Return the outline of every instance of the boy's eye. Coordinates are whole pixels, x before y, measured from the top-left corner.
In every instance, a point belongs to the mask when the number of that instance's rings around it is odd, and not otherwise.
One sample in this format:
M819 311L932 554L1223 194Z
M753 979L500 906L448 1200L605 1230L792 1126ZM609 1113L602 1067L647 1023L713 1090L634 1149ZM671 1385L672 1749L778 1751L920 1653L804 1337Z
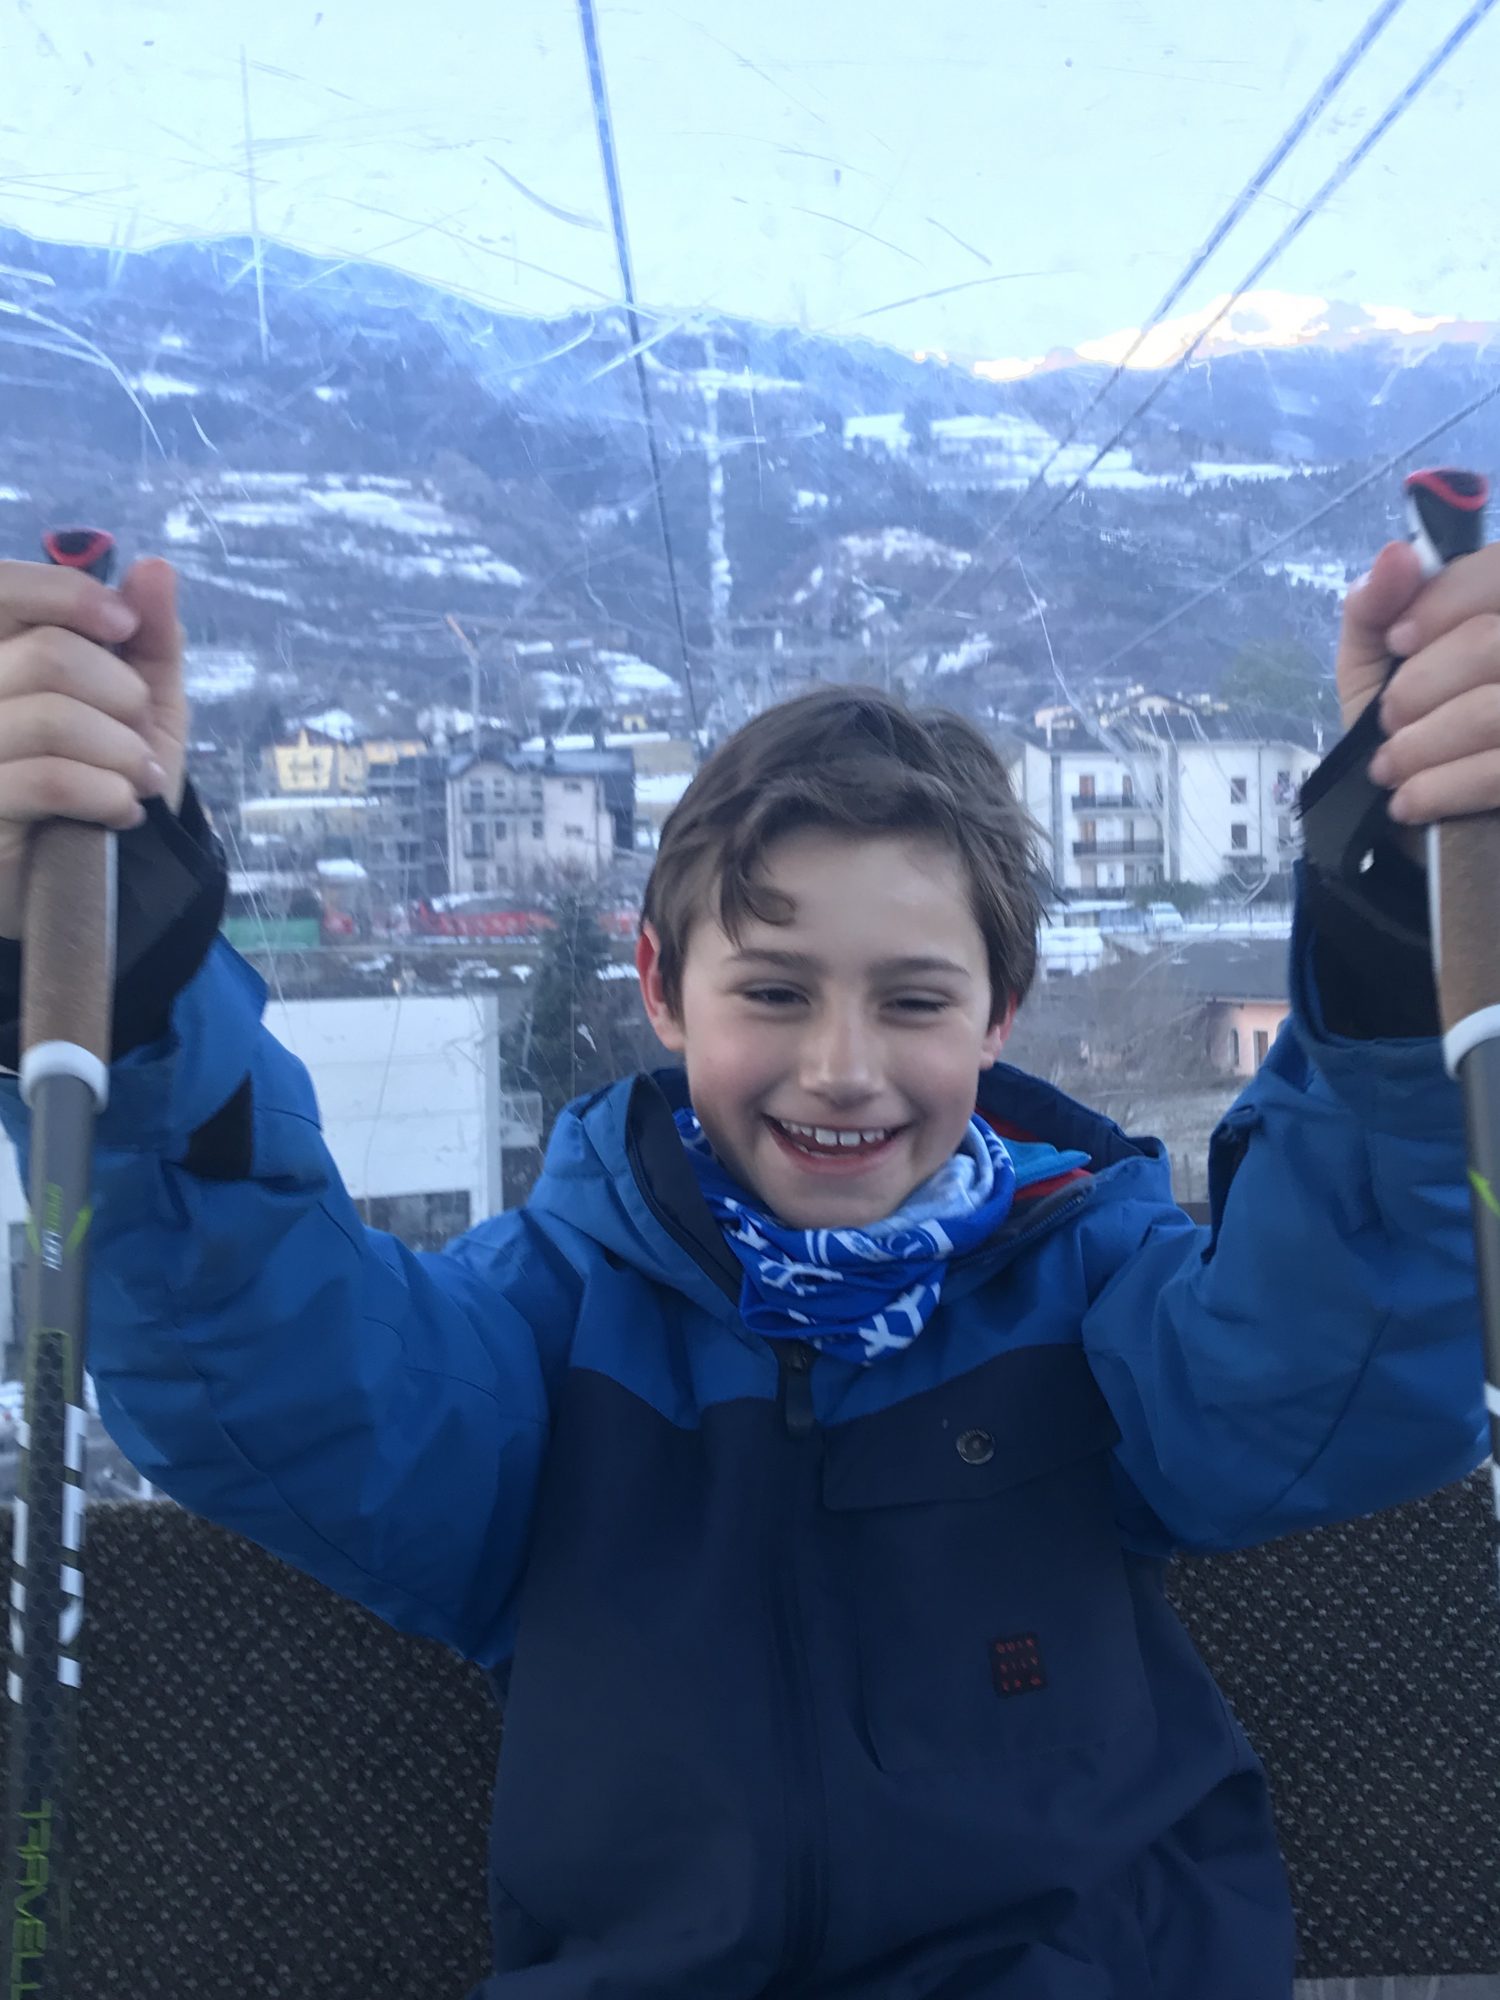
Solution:
M895 997L892 1003L898 1011L918 1015L935 1015L948 1009L952 1004L947 998L930 995L904 995Z
M757 1004L779 1007L795 1004L801 999L801 995L794 989L781 986L758 986L744 990L744 997Z

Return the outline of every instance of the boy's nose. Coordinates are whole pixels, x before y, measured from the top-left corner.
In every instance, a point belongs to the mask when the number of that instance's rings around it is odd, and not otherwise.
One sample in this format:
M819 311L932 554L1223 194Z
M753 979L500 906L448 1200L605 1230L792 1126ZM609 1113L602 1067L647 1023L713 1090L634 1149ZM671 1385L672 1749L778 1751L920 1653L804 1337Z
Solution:
M875 1094L880 1082L877 1041L861 1010L827 1010L810 1033L804 1045L801 1080L804 1087L830 1101L851 1106Z

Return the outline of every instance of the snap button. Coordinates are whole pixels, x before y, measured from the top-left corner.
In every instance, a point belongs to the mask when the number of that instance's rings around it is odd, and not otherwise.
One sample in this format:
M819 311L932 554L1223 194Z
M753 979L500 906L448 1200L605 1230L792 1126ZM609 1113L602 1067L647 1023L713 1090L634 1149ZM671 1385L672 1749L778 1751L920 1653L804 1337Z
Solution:
M994 1455L994 1440L990 1433L982 1429L971 1429L962 1433L957 1440L957 1452L967 1464L978 1465L988 1462Z

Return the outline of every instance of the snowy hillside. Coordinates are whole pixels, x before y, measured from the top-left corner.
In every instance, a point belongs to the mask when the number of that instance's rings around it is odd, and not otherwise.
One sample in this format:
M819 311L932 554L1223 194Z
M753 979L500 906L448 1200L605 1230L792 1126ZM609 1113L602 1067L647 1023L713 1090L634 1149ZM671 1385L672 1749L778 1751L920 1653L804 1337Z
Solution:
M8 443L0 544L30 554L43 526L72 518L106 522L129 551L162 550L182 572L196 699L257 714L342 708L361 726L471 706L473 674L498 714L680 696L684 637L695 673L765 689L782 673L940 675L950 697L1004 709L1067 674L1085 689L1096 666L1218 575L1243 568L1235 588L1137 655L1131 671L1165 687L1212 687L1244 645L1294 642L1320 658L1336 596L1396 524L1393 487L1382 483L1283 548L1279 541L1366 470L1496 380L1494 329L1269 294L1242 304L1124 440L1109 440L1156 378L1132 369L1097 411L1084 412L1128 335L1089 340L1043 367L973 366L805 332L694 316L651 323L640 356L653 406L656 495L627 322L613 309L554 323L497 315L376 266L328 265L269 247L263 265L269 338L264 356L234 245L184 245L128 257L0 235L12 339L1 361ZM1500 400L1444 440L1442 450L1487 466L1500 461ZM67 329L68 340L26 334L27 314ZM1163 328L1163 358L1202 326Z

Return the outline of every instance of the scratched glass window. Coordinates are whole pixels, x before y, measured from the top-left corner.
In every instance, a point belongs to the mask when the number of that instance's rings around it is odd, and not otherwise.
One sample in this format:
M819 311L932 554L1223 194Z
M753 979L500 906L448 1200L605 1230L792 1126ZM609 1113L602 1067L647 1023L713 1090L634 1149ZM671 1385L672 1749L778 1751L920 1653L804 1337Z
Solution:
M656 1059L628 977L634 917L656 839L705 747L764 705L820 680L857 680L961 710L1001 743L1036 822L1055 907L1012 1054L1170 1148L1180 1198L1203 1200L1206 1135L1281 1025L1297 788L1339 727L1331 669L1340 594L1398 525L1398 475L1418 463L1500 461L1500 326L1489 181L1500 21L1465 0L1265 0L1254 10L1158 0L907 5L519 0L503 9L228 0L217 6L4 3L0 173L0 550L32 556L44 527L88 521L178 568L195 706L190 774L229 853L228 935L268 978L274 1026L313 1067L338 1162L363 1210L425 1245L526 1192L557 1106L611 1074ZM0 1248L25 1216L12 1174Z

